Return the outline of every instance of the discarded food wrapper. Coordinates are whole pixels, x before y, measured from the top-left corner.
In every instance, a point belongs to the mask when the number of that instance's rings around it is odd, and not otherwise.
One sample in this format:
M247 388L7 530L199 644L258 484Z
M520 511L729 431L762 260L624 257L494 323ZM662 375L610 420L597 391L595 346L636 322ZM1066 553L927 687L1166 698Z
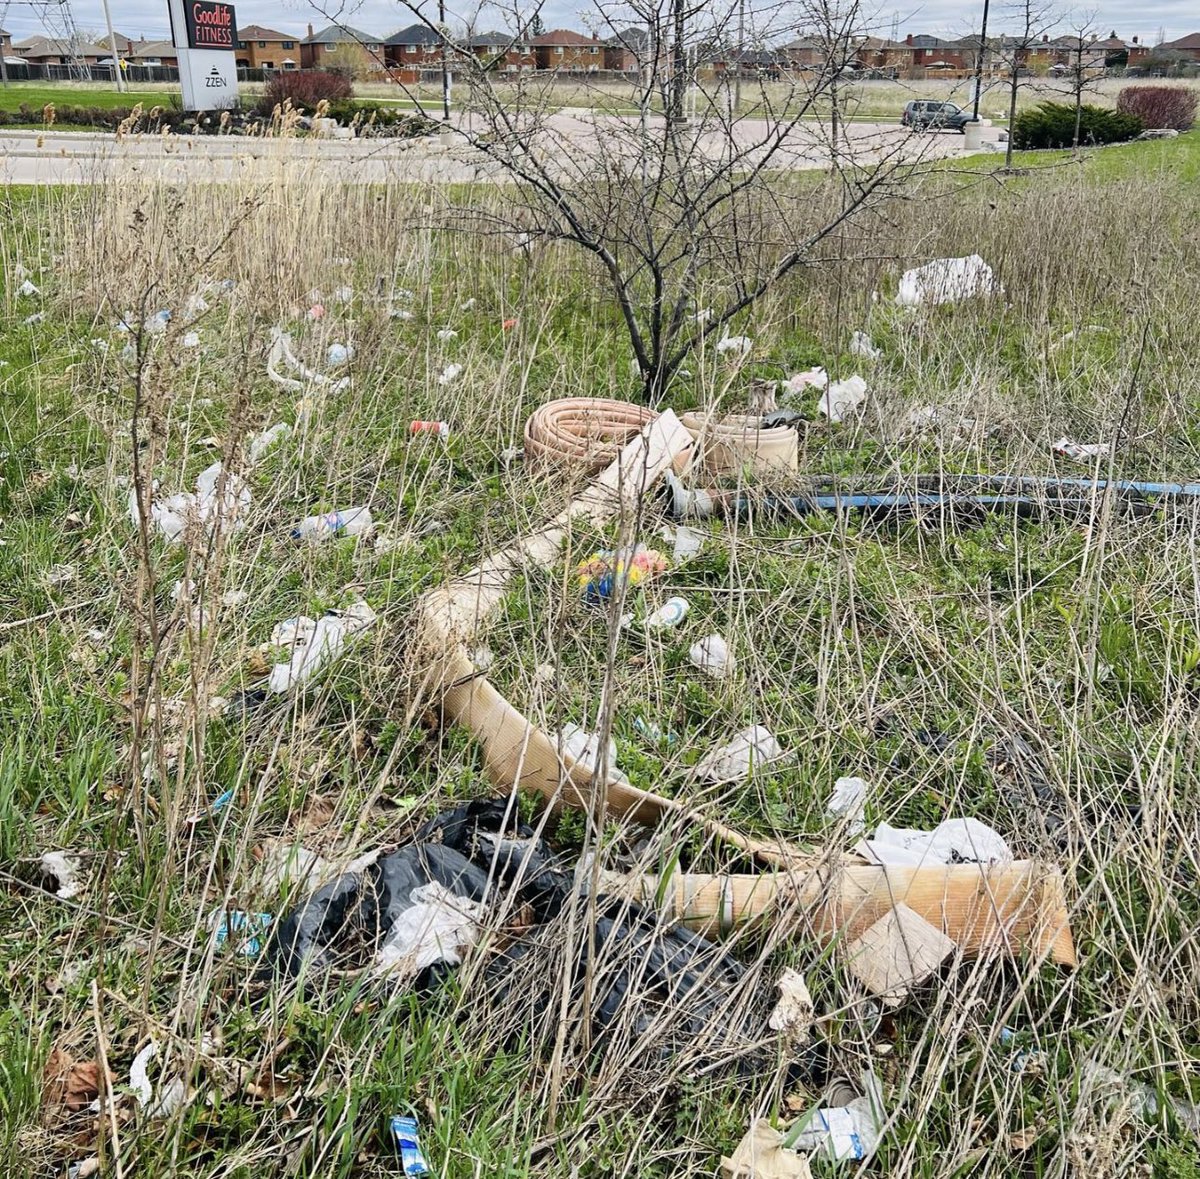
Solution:
M745 336L724 336L716 344L716 351L723 355L732 355L736 357L743 357L749 354L753 346L752 338Z
M661 607L647 615L643 625L648 629L664 629L676 626L685 618L690 608L688 601L681 597L671 597Z
M689 650L689 659L693 665L715 678L723 678L734 671L735 661L725 639L720 634L712 634L693 644Z
M752 1121L750 1128L731 1156L721 1159L721 1173L724 1179L812 1179L807 1157L782 1147L783 1135L762 1118Z
M66 900L71 899L78 895L82 888L82 882L80 878L80 864L77 858L69 856L62 852L46 852L40 857L39 868L44 880L54 883L50 889L57 898Z
M858 835L864 830L863 814L869 785L864 779L857 777L839 777L836 781L827 806L827 814L844 820L848 833Z
M430 1169L420 1146L418 1122L412 1117L393 1115L390 1125L392 1135L401 1159L402 1173L406 1176L422 1176L430 1173Z
M828 387L829 381L828 375L824 367L816 366L808 370L795 374L782 384L786 393L794 396L802 394L805 389L810 387L820 390L824 390Z
M237 910L215 912L210 920L216 946L220 948L229 942L237 942L237 954L246 957L256 957L262 951L263 937L269 931L275 917L269 913L249 913Z
M992 270L978 254L968 256L934 260L922 266L905 271L900 281L896 302L902 306L913 307L923 304L939 304L951 303L981 295L1003 294L1003 286L996 280Z
M1053 452L1077 462L1087 462L1093 459L1107 457L1110 449L1108 444L1098 443L1090 444L1078 443L1064 436L1054 443L1052 448Z
M931 831L896 828L882 822L870 838L859 842L854 850L870 862L888 866L916 866L932 864L973 863L1011 863L1014 858L1008 844L994 829L971 817L947 819Z
M866 381L860 376L856 374L842 381L834 382L830 384L818 402L818 410L833 422L840 422L859 408L866 399L867 391Z
M639 586L655 574L665 571L668 562L659 551L639 544L632 552L628 549L599 550L577 567L577 580L588 602L595 604L607 600L622 581L630 588Z
M815 1109L784 1134L783 1145L796 1150L814 1150L814 1157L822 1157L830 1161L863 1161L874 1153L882 1137L882 1130L886 1119L880 1083L873 1072L863 1072L862 1079L864 1094L840 1106Z
M696 772L700 779L714 783L719 783L743 780L764 767L785 757L785 752L773 734L761 724L744 729L725 745L709 752L697 765Z
M415 420L410 423L410 434L414 435L425 434L435 435L443 441L447 441L450 434L449 423L445 421L427 420Z
M877 360L883 355L882 350L875 346L871 338L867 333L855 330L852 334L849 350L852 355L865 359L873 361Z
M365 601L358 601L343 611L328 613L316 621L305 618L293 620L297 625L290 635L291 644L277 640L280 627L272 637L273 645L292 646L291 657L288 661L275 664L270 671L267 687L272 693L283 693L304 682L324 666L339 657L349 638L372 625L377 616ZM299 641L300 623L307 623L305 641Z
M361 506L307 517L291 530L292 539L302 539L321 540L336 536L368 537L374 533L375 525L369 507Z

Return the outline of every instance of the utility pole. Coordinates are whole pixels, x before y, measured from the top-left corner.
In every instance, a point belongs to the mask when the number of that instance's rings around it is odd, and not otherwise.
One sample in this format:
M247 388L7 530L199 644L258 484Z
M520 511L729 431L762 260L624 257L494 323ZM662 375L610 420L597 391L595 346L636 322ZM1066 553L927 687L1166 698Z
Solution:
M114 65L114 72L117 91L122 92L126 91L126 86L121 67L121 60L116 43L108 0L102 0L102 5L108 36L108 40Z
M977 122L979 118L983 71L987 44L987 25L989 9L989 0L983 0L983 9L979 44L977 52L977 59L974 86L973 110L972 119Z
M445 23L445 0L439 0L438 6L439 20L439 29L442 39L442 86L443 108L443 122L448 124L450 120L451 82L449 63L449 41Z

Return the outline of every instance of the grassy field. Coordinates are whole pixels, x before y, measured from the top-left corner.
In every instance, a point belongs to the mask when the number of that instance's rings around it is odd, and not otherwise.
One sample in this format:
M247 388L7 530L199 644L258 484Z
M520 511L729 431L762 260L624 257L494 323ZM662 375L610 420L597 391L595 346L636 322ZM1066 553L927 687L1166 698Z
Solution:
M282 915L299 896L263 882L256 856L279 839L338 861L401 843L442 806L491 793L477 745L438 721L417 688L411 613L420 595L551 516L571 488L507 460L530 410L553 396L635 394L619 318L591 261L556 245L526 255L462 211L504 207L500 190L345 187L308 178L174 191L135 180L114 190L5 190L0 225L0 978L0 1173L48 1178L97 1155L104 1175L361 1177L401 1173L385 1127L391 1114L414 1114L435 1175L467 1177L711 1177L756 1111L786 1127L835 1079L875 1069L889 1118L880 1148L862 1174L925 1178L1200 1174L1200 1142L1169 1100L1200 1100L1200 790L1197 785L1200 582L1193 511L1128 520L1103 501L1089 520L900 523L856 518L702 525L704 548L651 583L637 611L681 593L692 611L678 632L610 631L606 614L580 600L574 564L616 534L578 528L553 569L524 571L485 635L496 684L539 724L595 723L601 696L614 704L618 761L634 784L682 799L750 832L841 850L853 841L825 812L833 779L855 773L871 783L866 822L927 827L959 814L990 822L1022 856L1062 866L1080 962L1073 972L1025 959L951 963L899 1010L881 1013L803 922L729 940L760 1004L786 964L805 972L820 1019L803 1066L769 1033L742 1059L701 1060L699 1044L659 1056L625 1028L589 1038L564 979L536 955L507 992L487 985L488 947L427 994L378 983L343 964L307 994L255 981L251 960L215 943L208 922L222 908ZM994 157L938 170L735 325L754 342L741 369L706 349L669 393L673 407L743 404L750 377L779 378L814 364L866 376L871 394L861 417L831 425L805 396L798 489L819 474L865 485L962 472L1090 475L1051 452L1060 436L1114 444L1099 471L1145 479L1195 478L1200 447L1199 137L1192 135L1085 155L1024 157L1028 175L997 179ZM253 497L242 528L203 544L142 543L126 508L134 479L185 490L218 457L244 473ZM246 708L225 706L260 685L273 626L364 598L380 617L303 693ZM685 858L697 871L753 868L690 831L606 827L598 842L568 813L551 837L568 864L587 845L610 867ZM905 265L978 252L997 270L1005 295L908 313L892 300ZM750 723L767 725L792 756L752 783L702 792L688 772L705 751ZM332 342L353 344L345 389L281 389L265 375L272 326L322 371ZM43 1082L52 1052L111 1067L117 1086L108 1111L69 1110ZM390 544L298 544L289 530L302 516L368 503ZM156 1092L181 1079L186 1097L168 1117L138 1109L128 1085L131 1062L154 1039ZM687 662L690 642L722 632L739 662L729 681L707 680ZM38 857L57 849L79 860L80 891L64 900L46 891ZM254 466L244 457L248 435L282 420L293 433ZM672 551L658 503L642 518L644 540ZM374 295L381 283L413 292L400 321ZM869 363L848 353L851 331L867 330L883 355ZM165 307L176 313L163 334L123 333ZM409 435L413 419L446 420L449 440ZM1096 1065L1130 1082L1097 1085ZM675 734L651 741L645 721Z

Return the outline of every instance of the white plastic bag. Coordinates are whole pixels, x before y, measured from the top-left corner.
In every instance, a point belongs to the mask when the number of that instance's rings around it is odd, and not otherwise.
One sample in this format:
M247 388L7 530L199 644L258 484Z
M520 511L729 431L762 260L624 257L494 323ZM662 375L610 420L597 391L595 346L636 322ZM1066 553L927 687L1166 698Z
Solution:
M896 299L901 306L913 307L925 304L937 305L956 302L981 295L1003 294L1003 287L996 280L992 270L978 254L963 257L934 260L922 266L905 271L901 279Z

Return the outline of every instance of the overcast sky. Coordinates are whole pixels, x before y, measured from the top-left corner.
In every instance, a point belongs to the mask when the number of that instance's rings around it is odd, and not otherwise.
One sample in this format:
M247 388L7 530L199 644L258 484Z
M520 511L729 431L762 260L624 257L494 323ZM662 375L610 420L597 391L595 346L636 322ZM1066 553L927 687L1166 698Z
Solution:
M1169 40L1200 30L1200 7L1195 0L1148 0L1135 6L1125 0L1080 0L1078 9L1096 13L1096 24L1103 36L1113 29L1121 36L1154 43L1161 29ZM921 4L894 10L882 6L870 23L876 35L890 36L895 28L901 37L907 32L925 32L950 36L961 35L978 22L972 18L978 7L947 0L929 0ZM306 0L236 0L235 9L238 25L257 23L302 37L310 20L317 29L329 21ZM109 0L115 30L130 37L164 38L169 35L166 0ZM345 5L341 21L384 36L413 21L394 0L363 0ZM584 30L588 13L594 18L596 10L588 0L545 0L541 15L547 28L564 27ZM43 30L32 6L16 3L9 5L4 25L18 39ZM103 11L99 0L72 0L75 19L81 30L103 32ZM1003 13L1007 0L992 0L991 28L1004 28ZM505 22L498 16L482 23L502 27ZM1065 0L1057 6L1064 12L1071 10L1071 0ZM326 12L335 12L336 6L333 0L323 6ZM454 0L449 0L447 10L457 10ZM521 6L532 11L532 2Z

